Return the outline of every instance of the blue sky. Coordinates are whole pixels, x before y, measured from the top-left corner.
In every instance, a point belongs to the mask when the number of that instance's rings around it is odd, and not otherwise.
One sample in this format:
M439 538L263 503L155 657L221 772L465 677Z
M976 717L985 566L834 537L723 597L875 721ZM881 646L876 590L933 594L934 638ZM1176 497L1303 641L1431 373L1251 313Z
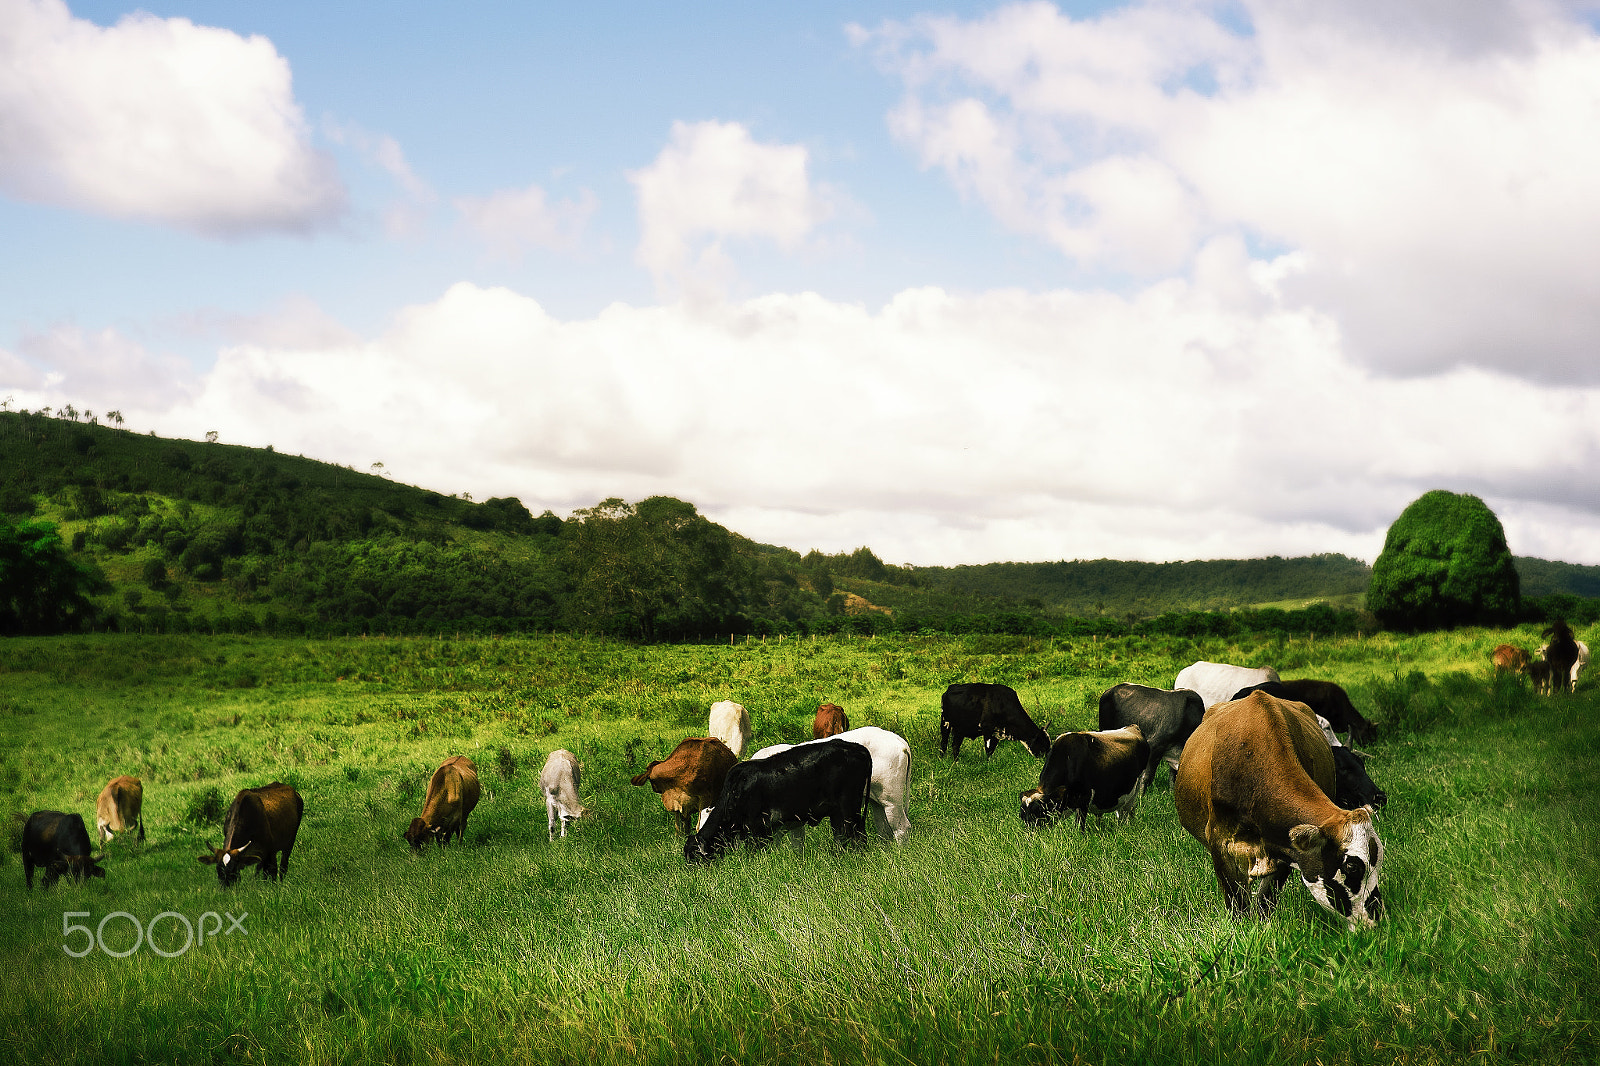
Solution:
M0 345L0 394L16 407L120 411L132 428L298 451L446 492L513 496L562 514L609 496L679 495L741 533L801 550L872 546L889 561L925 563L1100 557L1179 559L1338 551L1371 559L1398 509L1431 487L1478 493L1498 511L1518 553L1600 564L1600 300L1600 40L1586 3L1365 2L1151 0L1129 4L460 5L125 4L0 0Z

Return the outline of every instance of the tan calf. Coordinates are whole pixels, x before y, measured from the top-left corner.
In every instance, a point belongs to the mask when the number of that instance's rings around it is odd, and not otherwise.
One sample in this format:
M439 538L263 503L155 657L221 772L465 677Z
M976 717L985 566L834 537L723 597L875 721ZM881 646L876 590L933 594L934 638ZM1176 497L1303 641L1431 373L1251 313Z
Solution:
M430 781L421 816L414 820L402 836L414 848L418 848L430 837L442 846L448 844L452 833L459 840L463 837L467 819L480 798L480 785L474 762L463 754L448 759L437 768Z
M125 775L111 779L97 798L97 830L101 845L113 838L116 832L122 832L137 827L139 841L146 840L141 814L142 806L142 786L139 778Z

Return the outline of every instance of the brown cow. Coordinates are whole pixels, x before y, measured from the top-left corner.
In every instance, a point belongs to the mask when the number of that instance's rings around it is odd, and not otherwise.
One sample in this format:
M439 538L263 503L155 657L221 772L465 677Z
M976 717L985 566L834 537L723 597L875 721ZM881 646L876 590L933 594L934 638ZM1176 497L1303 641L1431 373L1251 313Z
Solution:
M215 865L221 885L228 886L238 881L243 865L258 864L261 877L278 881L286 872L304 810L303 799L293 787L277 781L264 786L242 790L236 795L227 812L224 825L225 835L224 846L198 858L199 863Z
M814 721L813 729L814 739L824 739L850 730L848 718L842 707L831 703L825 703L818 707Z
M114 832L120 832L137 827L139 842L146 839L141 815L142 803L142 786L139 778L125 775L111 779L99 795L97 801L97 830L101 845L114 837Z
M442 846L448 844L453 833L458 841L463 837L467 819L480 798L480 785L474 762L463 754L446 759L435 771L429 784L421 817L415 818L402 836L414 848L419 848L430 837Z
M633 786L648 784L662 797L663 808L675 814L677 825L686 837L692 830L699 811L717 804L728 772L738 761L732 750L716 737L684 739L665 760L652 761L644 771L631 779Z
M1189 741L1179 763L1173 794L1181 825L1209 849L1219 887L1235 916L1252 911L1251 881L1264 878L1258 905L1263 916L1270 916L1292 867L1296 867L1316 902L1347 920L1350 929L1374 925L1382 906L1378 883L1384 849L1374 827L1370 808L1340 809L1327 796L1334 790L1335 774L1332 751L1317 721L1304 706L1256 691L1244 699L1213 705Z
M1526 650L1507 644L1499 644L1491 654L1491 660L1495 673L1508 672L1515 674L1525 673L1530 661L1530 655Z

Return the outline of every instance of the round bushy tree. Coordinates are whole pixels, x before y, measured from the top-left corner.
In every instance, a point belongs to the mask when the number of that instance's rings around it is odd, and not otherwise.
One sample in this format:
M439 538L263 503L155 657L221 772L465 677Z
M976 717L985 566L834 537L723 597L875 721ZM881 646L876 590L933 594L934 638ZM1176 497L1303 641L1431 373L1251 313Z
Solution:
M1407 507L1390 527L1383 550L1374 565L1366 601L1368 609L1389 629L1422 630L1474 624L1504 624L1514 621L1520 605L1519 578L1499 520L1479 497L1439 490L1427 492Z

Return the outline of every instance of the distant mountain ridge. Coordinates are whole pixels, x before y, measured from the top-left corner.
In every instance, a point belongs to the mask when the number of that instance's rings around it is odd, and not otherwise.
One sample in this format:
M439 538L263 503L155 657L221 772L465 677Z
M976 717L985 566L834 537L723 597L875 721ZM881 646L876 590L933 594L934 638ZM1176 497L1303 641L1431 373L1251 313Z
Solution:
M146 626L178 614L270 628L273 619L306 619L400 631L487 619L497 628L604 628L626 613L597 601L578 609L597 550L611 562L635 548L587 535L635 508L614 500L564 519L547 510L536 516L516 498L475 501L390 481L375 463L371 473L263 448L163 438L40 413L0 412L0 518L38 517L57 523L76 556L101 568L115 589L105 600L107 612ZM885 565L869 547L830 555L756 543L702 518L691 505L660 496L649 510L670 526L689 520L709 553L679 567L720 567L701 599L697 624L760 630L864 612L921 617L990 616L1108 618L1127 621L1175 612L1224 611L1256 607L1359 606L1372 572L1366 562L1340 555L1153 563L1104 559L949 566ZM1525 596L1600 597L1600 567L1517 558ZM665 580L659 600L686 586L635 565L617 569L619 581Z

